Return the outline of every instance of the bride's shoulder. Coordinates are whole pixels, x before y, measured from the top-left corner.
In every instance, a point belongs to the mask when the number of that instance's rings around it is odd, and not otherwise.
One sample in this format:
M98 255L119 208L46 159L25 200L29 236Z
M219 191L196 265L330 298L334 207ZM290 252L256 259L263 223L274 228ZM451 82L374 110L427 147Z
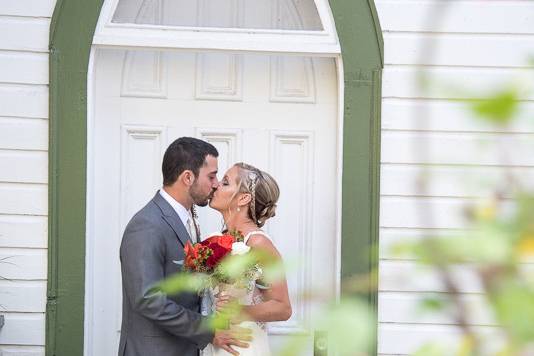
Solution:
M250 247L272 246L273 244L271 238L264 232L260 230L261 231L254 231L248 234L246 241L247 245L252 246Z

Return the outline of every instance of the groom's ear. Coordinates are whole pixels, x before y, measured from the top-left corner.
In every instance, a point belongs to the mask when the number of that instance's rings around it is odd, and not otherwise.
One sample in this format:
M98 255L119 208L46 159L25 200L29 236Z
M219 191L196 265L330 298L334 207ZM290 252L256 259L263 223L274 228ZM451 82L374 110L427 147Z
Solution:
M180 174L179 179L183 184L187 186L191 186L194 183L195 179L194 173L190 170L185 170Z

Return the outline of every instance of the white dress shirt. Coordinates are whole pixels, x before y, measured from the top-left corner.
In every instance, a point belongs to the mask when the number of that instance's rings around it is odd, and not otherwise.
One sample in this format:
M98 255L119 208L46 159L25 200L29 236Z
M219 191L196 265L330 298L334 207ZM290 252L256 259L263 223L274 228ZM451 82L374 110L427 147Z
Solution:
M168 202L175 211L179 217L185 228L189 231L190 227L189 221L193 221L192 215L190 213L182 204L177 201L171 196L162 188L159 192L162 197ZM196 238L196 231L190 231L191 237L194 242Z

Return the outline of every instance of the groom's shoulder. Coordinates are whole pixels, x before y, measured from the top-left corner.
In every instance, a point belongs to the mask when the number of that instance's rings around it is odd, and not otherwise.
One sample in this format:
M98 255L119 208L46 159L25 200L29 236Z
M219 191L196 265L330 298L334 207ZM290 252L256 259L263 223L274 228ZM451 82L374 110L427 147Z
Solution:
M161 211L155 202L151 200L143 207L136 213L134 215L130 220L126 228L126 229L136 226L157 227L160 222L161 218Z

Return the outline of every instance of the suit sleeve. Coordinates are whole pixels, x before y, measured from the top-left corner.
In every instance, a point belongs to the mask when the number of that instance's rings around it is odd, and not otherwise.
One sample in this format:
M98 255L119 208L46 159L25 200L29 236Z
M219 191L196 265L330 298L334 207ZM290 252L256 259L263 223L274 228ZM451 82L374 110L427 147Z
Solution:
M212 341L214 334L207 326L207 320L198 313L186 308L170 299L156 286L164 277L164 267L165 249L162 235L154 225L149 222L134 218L126 228L120 248L121 268L123 279L125 295L133 309L171 334L189 339L196 344L200 350Z

